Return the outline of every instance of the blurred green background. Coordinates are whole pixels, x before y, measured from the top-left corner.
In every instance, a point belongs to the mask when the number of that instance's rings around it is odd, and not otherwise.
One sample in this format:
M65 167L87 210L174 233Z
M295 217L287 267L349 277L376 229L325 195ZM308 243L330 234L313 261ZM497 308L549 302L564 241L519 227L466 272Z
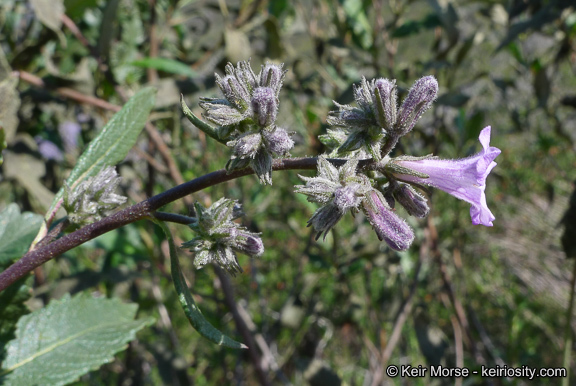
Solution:
M0 6L0 116L8 142L0 172L0 210L15 201L22 210L43 214L84 147L113 115L90 97L119 105L146 84L158 88L157 105L150 118L171 153L173 164L148 131L118 169L129 201L136 202L225 165L231 153L184 120L178 103L181 92L196 115L199 96L219 96L213 73L222 74L226 63L250 59L256 72L268 60L284 64L288 71L280 99L279 125L296 133L293 156L314 156L325 151L316 136L326 132L325 119L334 102L352 103L352 85L364 77L396 78L401 97L418 77L433 74L440 85L438 101L394 151L394 155L437 155L443 158L461 158L479 151L478 134L483 127L492 125L492 145L503 150L487 182L487 201L496 218L493 228L471 225L468 205L438 190L430 196L431 213L427 220L408 219L417 236L409 251L398 253L379 242L364 216L345 217L323 241L314 242L314 233L304 225L316 207L292 189L301 182L296 172L274 172L272 188L261 186L253 176L222 184L170 205L166 210L187 215L194 199L208 205L223 196L240 200L247 214L243 225L261 233L267 250L260 260L239 256L244 274L222 279L211 266L196 271L189 251L181 252L187 278L203 315L226 334L240 340L238 319L251 331L256 359L247 352L221 348L202 338L192 329L182 312L170 280L167 247L159 230L147 222L132 224L87 243L36 269L32 310L64 294L87 290L139 303L141 315L155 315L157 323L141 333L114 362L84 376L77 384L102 385L260 384L264 375L272 384L353 385L401 384L454 384L454 379L388 379L384 371L387 364L466 366L473 369L497 365L541 367L562 367L572 265L560 241L576 174L576 10L571 0L456 1L304 0L187 1L151 0L3 0ZM473 376L455 384L524 384L526 379L484 379ZM170 225L179 242L194 237L185 226ZM539 384L559 384L559 379L540 379ZM570 248L576 235L566 238L565 248Z

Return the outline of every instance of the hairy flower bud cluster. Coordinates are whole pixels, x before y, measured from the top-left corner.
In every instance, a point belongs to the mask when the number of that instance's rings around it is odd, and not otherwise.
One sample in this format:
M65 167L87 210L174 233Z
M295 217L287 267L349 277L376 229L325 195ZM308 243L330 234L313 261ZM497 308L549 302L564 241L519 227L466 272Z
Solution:
M354 97L358 107L335 103L339 110L331 112L327 120L329 125L334 126L324 135L320 136L320 140L333 150L332 156L348 156L352 155L361 158L371 158L378 161L388 154L381 154L381 150L388 153L392 148L383 149L382 145L385 138L392 138L395 142L400 137L410 132L425 111L431 106L437 95L438 87L436 79L432 76L426 76L415 82L398 110L397 103L397 91L395 81L381 78L369 82L363 77L359 86L354 86Z
M242 271L237 259L236 252L243 253L253 257L261 256L265 250L259 234L248 231L245 227L233 221L243 215L240 205L234 200L222 198L208 208L206 208L196 201L195 206L197 216L189 226L198 235L193 239L181 245L195 253L195 264L199 269L210 262L215 262L232 274Z
M306 177L300 176L307 184L295 186L296 192L308 195L308 201L323 204L312 216L308 222L308 226L313 226L317 234L317 240L323 233L324 237L349 210L356 211L366 195L372 188L368 179L365 175L355 172L359 161L355 159L348 160L340 169L332 165L324 156L319 156L318 161L318 175L314 177Z
M114 167L110 166L101 170L96 176L88 178L77 186L73 188L64 183L63 206L67 212L69 221L73 224L80 226L87 225L100 220L120 205L126 202L127 198L114 193L121 180Z
M205 110L204 117L211 122L219 126L217 130L218 136L234 151L226 167L229 171L251 166L262 183L271 184L272 161L274 157L286 155L295 144L286 130L276 125L279 102L278 96L281 88L285 73L282 69L282 65L268 63L262 66L260 73L256 75L248 62L241 61L237 64L236 68L229 62L226 67L226 76L222 77L216 75L216 82L225 98L201 98L200 106Z

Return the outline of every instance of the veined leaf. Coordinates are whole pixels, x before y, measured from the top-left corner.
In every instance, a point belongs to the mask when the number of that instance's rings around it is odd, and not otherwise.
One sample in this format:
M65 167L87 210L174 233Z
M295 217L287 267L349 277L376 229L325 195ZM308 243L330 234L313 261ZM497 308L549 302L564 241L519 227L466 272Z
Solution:
M127 342L133 340L137 331L153 322L152 318L133 320L137 310L136 304L124 304L118 299L94 298L85 292L72 298L68 295L58 301L53 301L46 307L23 317L18 321L15 339L8 344L7 353L0 376L4 376L4 385L26 385L39 384L62 385L72 382L82 375L112 360L115 353L125 348Z
M172 59L152 57L142 59L131 62L132 65L139 67L146 68L150 68L173 74L183 75L189 77L196 77L198 74L187 65L181 62Z
M188 288L180 267L177 251L170 231L163 221L155 221L163 230L168 240L170 253L172 279L180 301L185 313L191 324L202 336L217 344L231 348L248 348L245 345L232 339L225 335L206 320L197 306Z
M0 213L0 265L11 261L16 258L20 257L25 254L38 231L42 222L42 216L29 212L21 213L17 205L13 203Z
M142 129L155 102L155 88L148 87L141 90L126 103L119 112L114 115L80 157L76 165L67 180L69 186L74 187L89 177L95 176L103 167L115 165L124 159L135 143ZM47 219L51 217L55 207L62 197L64 189L63 186L56 195L51 207L46 216Z

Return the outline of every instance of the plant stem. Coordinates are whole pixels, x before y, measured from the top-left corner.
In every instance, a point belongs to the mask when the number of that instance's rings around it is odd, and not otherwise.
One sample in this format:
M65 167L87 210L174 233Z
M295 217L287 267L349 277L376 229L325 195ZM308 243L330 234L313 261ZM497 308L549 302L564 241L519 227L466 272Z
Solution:
M29 273L35 268L56 257L80 245L105 233L142 219L152 218L155 211L167 204L209 187L254 173L250 167L228 173L224 169L218 170L184 183L134 205L119 211L97 222L93 223L48 244L29 252L0 274L0 292L22 277ZM289 158L274 160L273 167L274 171L289 170L315 170L317 166L317 158ZM329 159L329 161L338 166L342 165L347 161L342 159ZM369 160L360 163L360 167Z

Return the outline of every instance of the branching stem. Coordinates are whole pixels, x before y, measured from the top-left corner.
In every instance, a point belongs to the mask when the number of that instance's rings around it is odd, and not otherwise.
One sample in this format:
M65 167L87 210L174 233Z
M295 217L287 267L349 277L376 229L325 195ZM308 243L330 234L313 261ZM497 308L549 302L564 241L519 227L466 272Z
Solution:
M0 274L0 292L42 264L82 244L103 234L131 223L144 219L153 217L156 211L167 204L214 185L248 175L253 174L253 169L245 168L227 174L225 169L218 170L184 183L134 205L119 211L99 221L84 227L47 244L39 243L40 247L29 252ZM288 170L315 170L317 166L317 158L290 158L274 160L273 170L277 171ZM344 159L328 159L337 166L343 165L347 161ZM359 163L359 169L370 159Z

